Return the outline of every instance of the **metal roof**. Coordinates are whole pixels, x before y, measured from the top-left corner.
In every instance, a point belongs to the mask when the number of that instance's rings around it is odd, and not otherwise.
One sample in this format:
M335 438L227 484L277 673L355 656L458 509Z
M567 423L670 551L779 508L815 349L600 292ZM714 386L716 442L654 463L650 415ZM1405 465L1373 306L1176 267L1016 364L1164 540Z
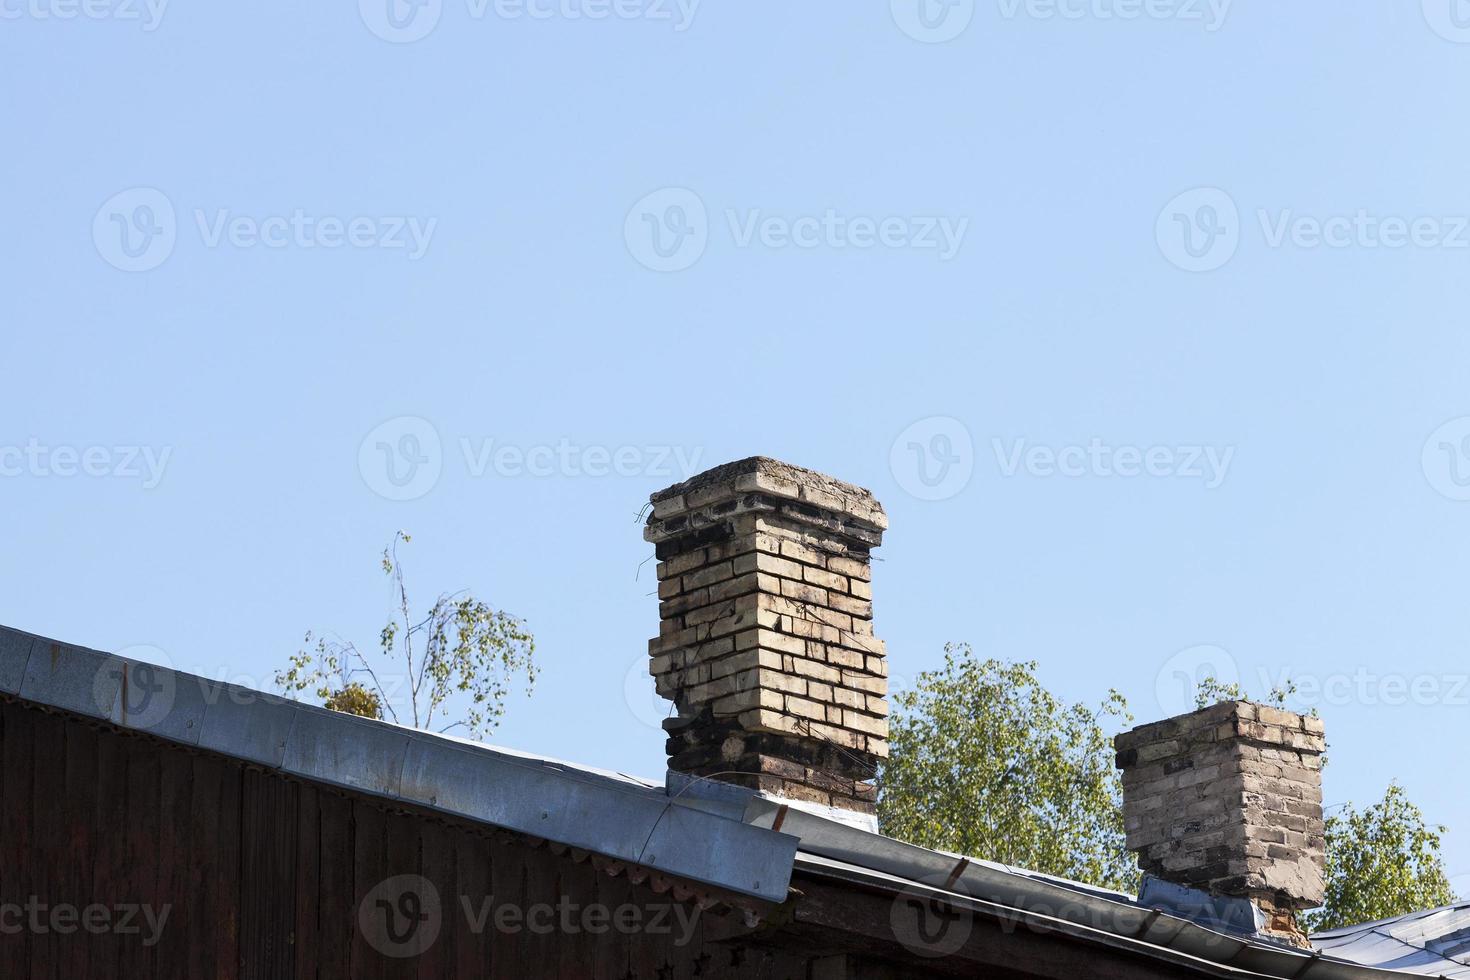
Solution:
M913 891L1101 945L1132 950L1206 975L1304 980L1370 980L1407 974L1470 978L1470 904L1315 935L1313 954L1224 927L1238 916L1200 917L1183 904L1134 896L983 860L918 847L883 836L827 809L773 798L740 787L669 773L665 785L330 711L212 680L0 627L0 693L253 763L280 772L501 827L659 870L674 876L779 903L786 900L793 870L901 892Z
M1400 973L1451 978L1470 978L1470 902L1413 913L1396 918L1317 933L1312 938L1314 945L1323 952L1358 963Z

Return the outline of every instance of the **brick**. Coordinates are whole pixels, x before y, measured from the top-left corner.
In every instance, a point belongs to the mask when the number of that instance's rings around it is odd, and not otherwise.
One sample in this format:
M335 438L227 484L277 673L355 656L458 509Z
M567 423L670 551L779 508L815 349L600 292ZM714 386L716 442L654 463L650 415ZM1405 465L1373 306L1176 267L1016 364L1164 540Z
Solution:
M797 581L802 581L804 566L794 561L762 552L752 552L735 560L734 564L737 574L757 571Z
M851 579L856 579L866 582L871 580L871 568L868 562L841 556L833 556L827 559L827 566L830 571L846 576Z
M785 558L820 567L825 567L828 558L823 552L809 546L803 542L788 540L780 542L780 554Z
M827 605L829 601L829 595L826 590L799 582L783 578L780 581L779 591L781 595L798 601L820 605Z
M801 576L804 581L823 588L840 592L848 591L849 583L847 578L821 569L810 567L803 567Z
M838 610L863 619L872 619L872 603L864 599L857 599L838 594L833 594L824 597L823 602Z
M802 657L793 657L791 661L790 669L797 674L830 683L842 682L845 676L843 672L826 664Z

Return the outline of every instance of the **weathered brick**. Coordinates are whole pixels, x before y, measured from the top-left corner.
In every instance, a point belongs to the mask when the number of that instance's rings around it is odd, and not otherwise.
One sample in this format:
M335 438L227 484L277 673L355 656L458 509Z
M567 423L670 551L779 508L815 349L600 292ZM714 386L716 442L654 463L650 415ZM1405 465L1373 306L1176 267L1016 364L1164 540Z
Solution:
M804 799L812 797L872 814L877 797L871 779L876 760L887 755L884 645L873 636L869 552L880 543L888 520L870 494L839 481L770 460L753 459L718 467L655 496L644 536L657 546L661 625L649 648L656 689L675 700L679 714L669 740L670 766Z

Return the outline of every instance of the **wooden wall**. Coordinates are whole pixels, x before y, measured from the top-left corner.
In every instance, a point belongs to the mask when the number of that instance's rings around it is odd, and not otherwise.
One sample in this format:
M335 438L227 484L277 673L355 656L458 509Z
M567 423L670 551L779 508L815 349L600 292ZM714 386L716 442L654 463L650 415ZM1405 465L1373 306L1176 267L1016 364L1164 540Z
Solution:
M0 916L0 977L106 980L110 978L351 978L355 980L444 977L571 978L753 977L806 979L812 968L806 953L709 942L708 933L730 926L715 912L700 913L690 942L680 946L676 903L687 919L694 907L524 840L389 810L370 801L266 773L223 759L0 700L0 908L24 906L32 895L47 906L145 904L170 910L159 941L146 945L152 930L139 916L139 934L91 934L80 928L68 935L26 927L14 933L15 913ZM416 958L389 958L373 947L356 920L361 899L380 881L409 873L432 880L444 904L439 939ZM672 924L668 935L605 933L498 933L492 924L476 935L458 901L460 895L529 907L537 903L639 907L644 923L662 914Z

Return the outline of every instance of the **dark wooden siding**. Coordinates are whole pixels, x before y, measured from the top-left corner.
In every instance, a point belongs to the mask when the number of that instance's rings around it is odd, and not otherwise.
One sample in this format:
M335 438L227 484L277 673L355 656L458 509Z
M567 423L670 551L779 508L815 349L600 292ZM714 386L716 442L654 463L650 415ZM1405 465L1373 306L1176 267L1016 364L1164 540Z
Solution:
M50 928L0 932L0 976L85 980L167 978L414 980L447 977L563 978L722 977L808 978L814 953L708 941L705 932L719 911L701 912L691 942L680 945L677 935L607 933L470 930L459 896L529 907L535 903L637 907L646 920L692 914L695 907L528 840L385 808L379 802L284 778L232 761L0 700L0 906L26 906L32 895L47 907L144 905L169 914L159 939L150 945L147 921L135 920L139 933L60 934ZM433 882L444 903L439 939L416 958L391 958L374 948L356 920L362 898L381 881L399 875L421 875ZM728 936L730 921L715 923Z

